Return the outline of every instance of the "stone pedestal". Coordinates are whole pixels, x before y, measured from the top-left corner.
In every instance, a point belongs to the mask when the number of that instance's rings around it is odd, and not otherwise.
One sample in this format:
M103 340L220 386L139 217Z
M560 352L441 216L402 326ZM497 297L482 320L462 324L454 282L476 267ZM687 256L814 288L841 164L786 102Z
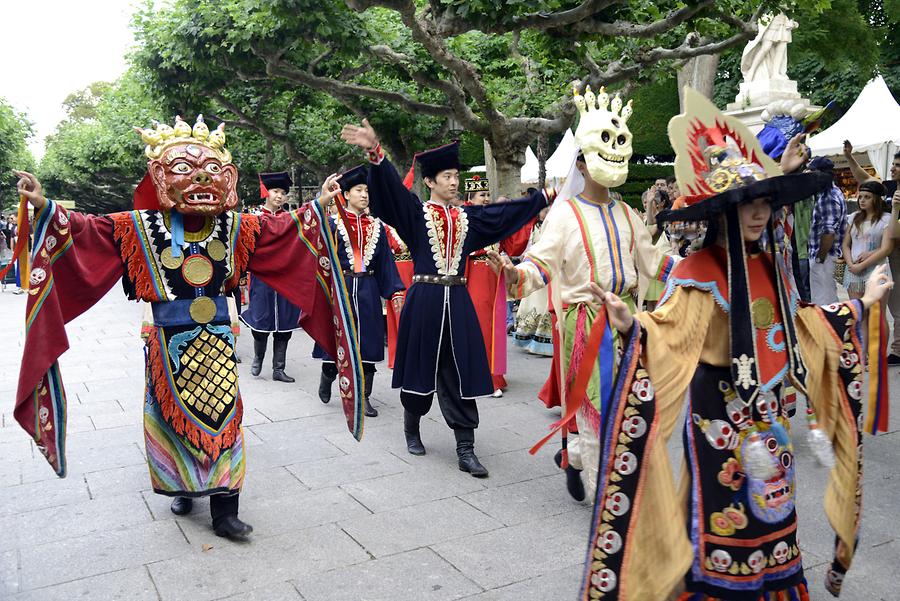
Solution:
M765 125L761 117L762 113L772 102L788 100L794 104L798 103L807 107L807 115L820 107L811 105L809 100L801 97L797 87L797 82L787 79L773 79L768 81L741 82L735 102L729 103L725 112L740 119L755 134L759 132Z

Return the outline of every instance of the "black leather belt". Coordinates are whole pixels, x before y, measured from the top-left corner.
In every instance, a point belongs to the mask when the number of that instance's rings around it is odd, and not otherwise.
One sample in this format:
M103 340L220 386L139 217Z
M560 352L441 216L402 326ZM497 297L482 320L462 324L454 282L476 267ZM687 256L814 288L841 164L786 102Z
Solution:
M448 286L466 285L468 279L464 276L446 275L416 274L412 278L412 283L424 283Z
M373 271L355 272L351 270L342 270L343 275L346 277L359 278L359 277L372 276L375 272Z

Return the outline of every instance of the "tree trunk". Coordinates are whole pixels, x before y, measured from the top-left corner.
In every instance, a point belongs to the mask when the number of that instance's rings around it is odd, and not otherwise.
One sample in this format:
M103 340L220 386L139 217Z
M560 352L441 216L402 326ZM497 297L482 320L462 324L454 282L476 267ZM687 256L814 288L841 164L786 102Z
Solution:
M521 170L524 163L524 153L522 149L500 153L494 153L489 143L486 139L484 143L485 155L485 163L490 184L491 196L494 201L501 196L505 196L511 199L522 197Z
M687 85L696 90L706 97L712 99L714 91L715 78L719 62L719 55L702 55L690 59L679 71L677 76L680 107L684 111L684 86Z

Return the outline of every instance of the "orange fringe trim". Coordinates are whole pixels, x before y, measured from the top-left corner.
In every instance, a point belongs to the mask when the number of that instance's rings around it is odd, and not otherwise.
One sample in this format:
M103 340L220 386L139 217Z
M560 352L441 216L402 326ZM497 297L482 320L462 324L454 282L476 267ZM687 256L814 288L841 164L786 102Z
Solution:
M149 364L150 377L156 398L166 422L182 437L191 443L194 447L207 453L213 461L217 460L221 452L233 446L241 426L243 409L239 391L236 392L236 404L234 417L218 436L212 436L199 428L187 417L174 397L165 372L163 351L158 328L153 328L148 338Z
M134 286L137 298L150 302L164 300L158 297L153 281L153 276L144 256L139 235L135 230L132 212L111 213L110 217L114 224L114 237L120 246L120 253L125 263L127 274Z
M234 270L232 276L225 284L225 291L230 292L238 285L242 274L246 273L250 257L255 249L256 242L260 231L259 218L255 215L244 214L241 217L240 229L233 254Z

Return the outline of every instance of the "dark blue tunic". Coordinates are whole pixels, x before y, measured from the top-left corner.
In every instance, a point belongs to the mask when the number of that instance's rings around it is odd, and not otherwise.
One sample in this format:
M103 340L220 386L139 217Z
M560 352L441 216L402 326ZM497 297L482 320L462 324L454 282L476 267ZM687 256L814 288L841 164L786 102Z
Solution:
M300 329L299 322L301 312L299 308L291 303L260 279L251 274L249 289L249 304L240 316L241 321L252 330L262 332L286 332ZM261 207L263 213L272 214L267 208ZM283 213L280 209L277 213Z
M349 219L356 221L350 232L333 216L329 223L333 231L337 231L338 253L348 291L358 334L362 362L381 362L384 358L384 346L385 334L381 298L389 299L396 293L403 290L404 286L396 267L383 225L378 220L363 218L348 212ZM353 268L351 259L352 254L347 237L359 230L361 222L367 222L375 226L370 233L365 234L359 245L362 251L366 275L347 275ZM333 361L317 343L313 350L313 357Z
M370 212L395 228L408 246L413 260L415 274L464 275L467 256L516 232L547 205L547 198L540 190L528 197L503 203L450 209L436 203L423 203L404 186L393 165L385 158L380 164L371 166L368 180ZM400 319L392 387L411 393L429 395L436 389L439 350L442 336L448 336L459 375L461 398L474 398L492 394L493 388L484 344L476 312L465 285L448 286L426 283L413 283L408 290ZM459 211L450 228L443 227L443 219Z

